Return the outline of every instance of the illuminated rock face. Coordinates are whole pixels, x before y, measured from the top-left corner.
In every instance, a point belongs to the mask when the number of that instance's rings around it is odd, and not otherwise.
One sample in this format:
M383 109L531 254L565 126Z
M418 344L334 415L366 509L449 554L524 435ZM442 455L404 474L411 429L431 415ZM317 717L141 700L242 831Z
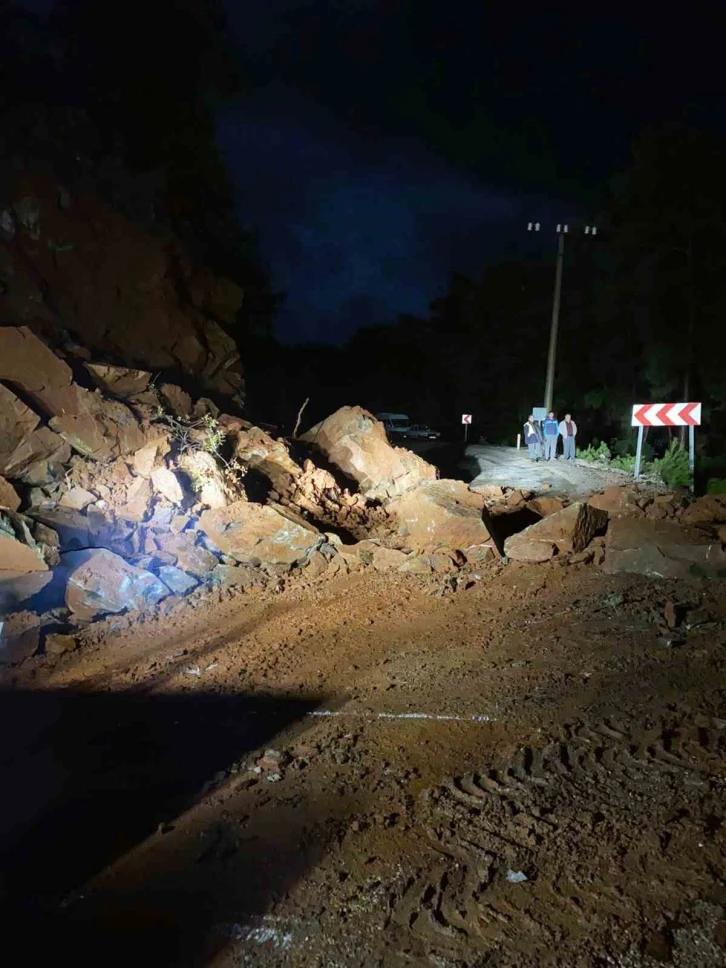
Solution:
M83 551L72 552L64 556L63 567L68 573L65 597L66 605L74 615L81 619L90 620L105 614L139 609L156 604L170 594L169 588L158 578L149 572L133 566L117 555L105 549L90 549Z
M408 450L391 446L382 423L371 414L360 407L343 407L307 432L301 439L310 443L351 480L356 482L361 493L368 498L383 500L397 496L427 481L436 480L436 468Z

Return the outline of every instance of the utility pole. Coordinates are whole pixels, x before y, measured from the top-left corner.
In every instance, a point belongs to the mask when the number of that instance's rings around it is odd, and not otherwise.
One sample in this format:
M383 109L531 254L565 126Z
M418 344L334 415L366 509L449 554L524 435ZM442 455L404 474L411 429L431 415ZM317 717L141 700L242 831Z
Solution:
M547 412L552 410L554 390L554 380L557 350L563 267L564 258L565 236L569 231L569 225L565 224L557 224L558 245L555 280L549 342L544 400L544 407ZM597 226L586 225L583 232L587 235L597 235ZM539 222L529 222L528 231L540 231L541 226Z

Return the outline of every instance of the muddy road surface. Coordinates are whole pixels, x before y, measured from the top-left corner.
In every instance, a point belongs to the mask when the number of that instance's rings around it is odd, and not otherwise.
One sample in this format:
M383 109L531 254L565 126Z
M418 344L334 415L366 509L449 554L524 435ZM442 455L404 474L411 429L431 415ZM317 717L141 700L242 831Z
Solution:
M117 617L98 624L81 650L27 663L5 677L1 699L5 942L32 964L68 956L77 964L180 966L370 966L646 968L726 965L726 893L724 882L726 731L724 688L726 597L718 582L663 582L553 562L546 565L489 564L456 591L446 579L368 573L254 593L186 600L140 623Z
M461 466L467 471L471 488L476 489L479 485L494 484L517 488L537 494L553 494L569 496L574 499L585 496L610 486L626 484L632 480L632 475L606 466L601 466L578 459L574 461L565 461L561 454L555 459L534 461L530 459L526 448L483 445L472 445L467 448Z

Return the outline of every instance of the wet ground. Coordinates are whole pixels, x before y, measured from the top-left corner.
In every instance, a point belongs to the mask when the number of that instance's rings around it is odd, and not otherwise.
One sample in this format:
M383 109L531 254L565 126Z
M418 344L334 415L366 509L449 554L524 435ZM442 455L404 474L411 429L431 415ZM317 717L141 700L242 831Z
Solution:
M560 454L557 459L534 461L530 459L526 448L473 445L466 449L463 465L471 471L471 488L490 483L532 491L538 494L559 494L575 498L588 495L609 486L627 483L633 479L631 474L581 460L567 461Z
M366 573L250 595L185 601L140 623L119 617L97 625L77 653L27 664L6 679L0 708L6 944L19 940L26 961L71 956L76 964L263 966L595 966L726 965L724 786L726 779L726 705L724 698L726 596L716 582L671 583L603 574L595 567L489 564L458 592L443 580ZM678 628L667 625L666 603L677 603Z

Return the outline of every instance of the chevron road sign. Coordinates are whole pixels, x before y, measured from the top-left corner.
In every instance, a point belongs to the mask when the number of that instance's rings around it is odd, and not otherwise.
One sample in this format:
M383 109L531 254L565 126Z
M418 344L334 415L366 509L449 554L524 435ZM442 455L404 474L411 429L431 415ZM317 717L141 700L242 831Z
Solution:
M701 426L701 403L673 403L671 404L637 404L633 406L632 421L632 426L658 427L685 426Z
M691 491L694 485L695 451L695 427L701 425L702 403L689 402L691 403L677 403L655 404L651 403L634 405L632 413L632 426L638 428L638 434L634 474L635 480L639 478L640 472L644 431L645 427L664 427L687 426L689 430L689 461L691 476Z

